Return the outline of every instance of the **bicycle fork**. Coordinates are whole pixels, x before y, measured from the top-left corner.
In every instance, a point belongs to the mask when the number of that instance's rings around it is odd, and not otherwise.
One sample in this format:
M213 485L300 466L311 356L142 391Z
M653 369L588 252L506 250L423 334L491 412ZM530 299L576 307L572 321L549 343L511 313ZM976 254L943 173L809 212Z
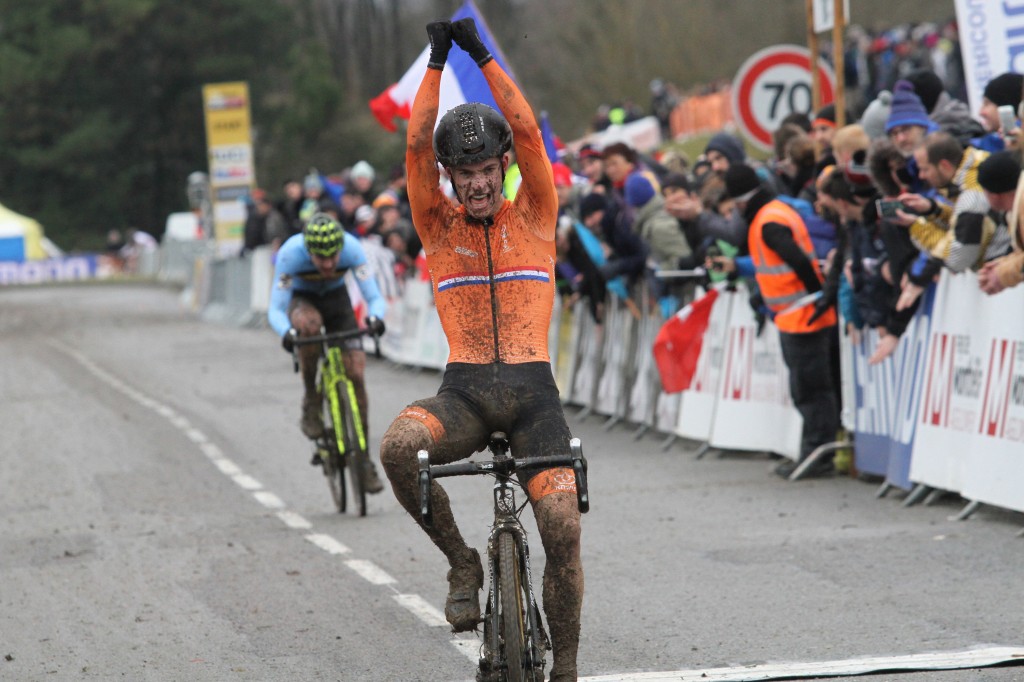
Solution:
M499 644L500 622L497 605L499 601L498 558L498 537L506 532L513 537L517 550L519 563L517 569L524 580L522 585L525 595L519 596L524 600L525 632L531 666L543 670L545 652L550 646L533 589L532 577L526 533L516 515L514 489L505 481L498 480L493 491L496 510L500 510L499 520L491 530L487 546L489 577L489 590L485 616L485 653L481 656L480 669L486 671L497 671L502 662L497 657L503 649ZM504 661L507 666L520 665L519 661Z

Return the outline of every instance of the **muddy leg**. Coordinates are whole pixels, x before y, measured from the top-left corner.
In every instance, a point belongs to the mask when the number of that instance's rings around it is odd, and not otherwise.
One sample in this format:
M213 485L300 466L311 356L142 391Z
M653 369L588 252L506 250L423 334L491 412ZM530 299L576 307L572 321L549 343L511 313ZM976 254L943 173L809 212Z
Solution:
M417 452L422 449L433 451L434 445L427 427L408 419L398 419L389 428L382 439L380 455L381 461L397 499L410 515L423 527L419 517ZM423 528L428 535L449 560L464 558L471 552L457 527L447 494L435 480L432 485L433 528ZM431 451L433 463L441 463Z
M577 680L577 653L580 631L580 620L584 583L580 552L581 525L575 494L555 493L543 497L532 506L547 559L543 580L543 606L550 630L553 652L550 681Z

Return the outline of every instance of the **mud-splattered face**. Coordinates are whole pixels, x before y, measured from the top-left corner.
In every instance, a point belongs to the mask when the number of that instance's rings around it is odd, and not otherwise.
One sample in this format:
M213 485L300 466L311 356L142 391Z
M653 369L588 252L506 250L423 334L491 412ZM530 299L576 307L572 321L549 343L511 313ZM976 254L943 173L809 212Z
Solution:
M489 159L478 163L464 165L449 169L453 185L459 199L465 207L467 214L478 220L490 219L503 204L502 185L505 157Z

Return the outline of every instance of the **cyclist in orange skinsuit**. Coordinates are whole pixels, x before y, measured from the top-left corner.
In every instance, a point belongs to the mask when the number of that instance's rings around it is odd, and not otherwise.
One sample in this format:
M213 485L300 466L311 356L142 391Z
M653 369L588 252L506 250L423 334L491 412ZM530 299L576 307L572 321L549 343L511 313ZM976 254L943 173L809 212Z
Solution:
M435 397L417 401L401 412L382 439L381 459L399 502L418 521L416 452L427 449L434 464L465 459L485 447L491 432L504 430L517 457L567 453L570 436L552 373L546 346L553 302L557 201L551 169L536 120L525 98L480 41L472 18L453 22L435 22L426 27L431 40L431 58L411 111L407 148L408 187L414 222L427 256L438 312L451 349L442 385ZM549 469L520 474L532 504L547 559L543 583L543 604L550 628L553 651L552 680L575 680L583 585L580 555L580 521L571 469ZM435 480L433 486L434 525L425 531L450 561L449 590L445 613L455 632L475 629L480 621L479 592L484 580L479 554L467 546L453 518L447 495ZM482 103L463 104L446 113L434 133L442 71L452 40L477 61L504 116ZM500 191L513 141L523 180L514 202L507 201ZM461 204L450 201L440 189L437 161L447 169Z

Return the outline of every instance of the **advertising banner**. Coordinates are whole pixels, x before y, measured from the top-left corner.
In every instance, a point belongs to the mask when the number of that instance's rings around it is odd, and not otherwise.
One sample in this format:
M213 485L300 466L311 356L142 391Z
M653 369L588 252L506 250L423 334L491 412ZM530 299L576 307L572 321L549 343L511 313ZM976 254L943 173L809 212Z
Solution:
M767 322L759 335L757 322L745 295L741 294L731 307L718 394L710 442L714 447L729 449L773 452L796 460L799 454L802 419L792 403L789 390L789 372L782 356L777 327Z
M965 289L962 299L971 298L970 308L947 309L947 314L963 316L963 310L971 310L969 351L982 358L977 373L970 374L962 379L970 390L977 393L977 420L971 433L970 458L963 471L962 494L965 498L1024 512L1024 321L1019 314L1007 313L1024 309L1024 290L1019 288L1007 290L994 296L987 296L978 290L974 275L970 273L968 280L955 282L956 287Z
M255 176L251 130L249 90L246 81L203 85L203 96L210 182L212 193L214 232L219 252L224 253L241 247L246 214L245 199L255 185Z
M909 472L918 406L921 397L925 360L935 298L935 287L930 287L923 296L915 316L901 337L899 345L891 356L877 365L869 365L868 360L876 349L879 336L874 330L864 330L859 344L853 346L853 365L855 440L855 465L858 470L885 477L888 483L904 489L911 488Z
M37 284L51 282L63 282L90 279L96 277L98 259L96 255L86 255L68 256L43 260L30 260L22 262L10 261L0 261L0 286L24 284Z
M966 471L972 465L974 436L981 418L983 381L988 350L987 345L977 332L983 320L990 314L993 300L986 297L978 290L976 277L972 272L954 275L944 272L938 284L935 307L935 316L929 339L920 409L911 461L910 478L914 482L953 492L962 492Z
M984 88L991 79L1005 72L1024 73L1024 3L1020 0L955 0L960 46L966 81L970 111L976 114L981 106Z

